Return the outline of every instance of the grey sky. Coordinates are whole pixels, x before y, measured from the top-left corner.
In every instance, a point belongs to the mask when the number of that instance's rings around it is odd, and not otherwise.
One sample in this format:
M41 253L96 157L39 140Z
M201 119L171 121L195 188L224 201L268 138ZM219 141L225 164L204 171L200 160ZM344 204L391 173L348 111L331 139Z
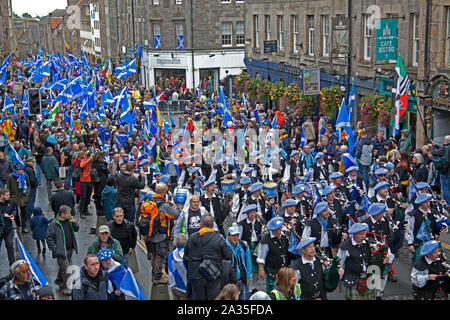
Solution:
M12 0L13 11L20 16L24 13L28 13L34 16L38 15L40 16L44 16L56 9L65 9L67 5L67 0Z

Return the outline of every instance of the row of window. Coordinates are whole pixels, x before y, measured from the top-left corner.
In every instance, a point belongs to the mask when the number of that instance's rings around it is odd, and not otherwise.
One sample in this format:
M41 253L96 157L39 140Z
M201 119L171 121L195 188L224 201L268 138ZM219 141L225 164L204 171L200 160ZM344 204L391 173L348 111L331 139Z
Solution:
M235 43L237 46L241 46L245 45L245 23L242 21L237 21L235 27L235 32L233 33L233 23L231 22L222 22L221 29L221 42L222 46L233 46L233 34L234 34L235 38ZM187 45L184 41L184 25L178 22L175 26L177 43L177 48L182 49ZM158 23L154 23L153 26L154 44L154 48L161 48L162 43L161 34L161 25ZM180 47L179 42L180 36L183 40L183 44L181 48Z
M175 4L180 5L183 3L183 0L172 0L175 1ZM232 0L220 0L221 3L232 3ZM160 0L153 0L153 4L155 5L159 5L160 4ZM233 0L237 3L244 3L244 0Z
M321 47L317 51L315 47L317 32L317 18L313 15L305 15L305 24L301 23L306 27L305 34L305 49L300 37L299 29L300 23L298 15L292 15L287 18L290 19L289 27L290 37L290 52L294 53L298 53L301 47L306 55L314 56L321 51L321 56L328 57L330 52L331 28L331 18L327 15L321 15L319 30L321 38ZM275 29L272 26L274 16L268 15L253 15L253 48L259 48L262 41L269 40L278 40L278 50L282 51L286 50L286 16L279 15L275 16ZM363 29L361 42L362 48L362 59L366 61L372 61L373 57L374 29L371 28L369 15L362 15ZM420 48L420 21L419 14L411 14L411 63L414 67L418 65ZM447 10L447 42L446 61L450 63L450 6ZM276 29L277 35L271 34ZM394 18L389 16L387 18Z

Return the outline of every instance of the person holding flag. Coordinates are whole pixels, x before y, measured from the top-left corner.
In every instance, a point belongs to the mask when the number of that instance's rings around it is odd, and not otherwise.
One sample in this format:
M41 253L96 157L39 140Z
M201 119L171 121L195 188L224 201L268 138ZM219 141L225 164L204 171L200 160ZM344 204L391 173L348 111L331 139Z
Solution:
M0 290L0 300L36 300L37 291L40 287L39 283L31 276L30 266L26 260L21 259L14 262L11 267L10 271L12 275L12 279L3 286Z

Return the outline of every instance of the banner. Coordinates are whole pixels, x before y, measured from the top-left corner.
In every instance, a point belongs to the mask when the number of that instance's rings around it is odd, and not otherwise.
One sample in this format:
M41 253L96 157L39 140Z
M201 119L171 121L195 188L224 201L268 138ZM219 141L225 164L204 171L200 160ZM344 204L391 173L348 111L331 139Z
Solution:
M376 21L376 61L397 60L397 54L398 32L398 19L381 19Z
M349 47L350 23L350 19L343 17L332 18L332 32L331 53L332 57L348 57Z
M303 94L306 95L316 95L320 94L320 68L318 67L304 67L303 70Z

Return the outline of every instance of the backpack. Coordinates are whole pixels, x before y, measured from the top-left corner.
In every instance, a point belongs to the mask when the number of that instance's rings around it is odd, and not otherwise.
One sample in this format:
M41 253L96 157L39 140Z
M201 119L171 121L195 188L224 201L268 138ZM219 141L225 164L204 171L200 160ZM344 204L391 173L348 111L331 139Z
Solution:
M79 181L81 174L81 172L80 163L76 164L78 165L73 165L72 177L75 181Z
M437 171L441 174L447 175L449 164L449 151L450 147L446 145L445 149L445 153L444 155L440 157L435 157L437 158L433 159L433 162Z
M89 167L89 175L90 173L91 181L92 183L96 183L100 182L101 179L100 178L97 169L93 167L92 162Z
M171 224L168 220L171 216L159 211L159 207L165 202L160 200L157 204L155 201L146 201L141 205L140 212L137 222L137 225L140 235L150 237L157 233L167 233L168 236L170 236L170 230Z

